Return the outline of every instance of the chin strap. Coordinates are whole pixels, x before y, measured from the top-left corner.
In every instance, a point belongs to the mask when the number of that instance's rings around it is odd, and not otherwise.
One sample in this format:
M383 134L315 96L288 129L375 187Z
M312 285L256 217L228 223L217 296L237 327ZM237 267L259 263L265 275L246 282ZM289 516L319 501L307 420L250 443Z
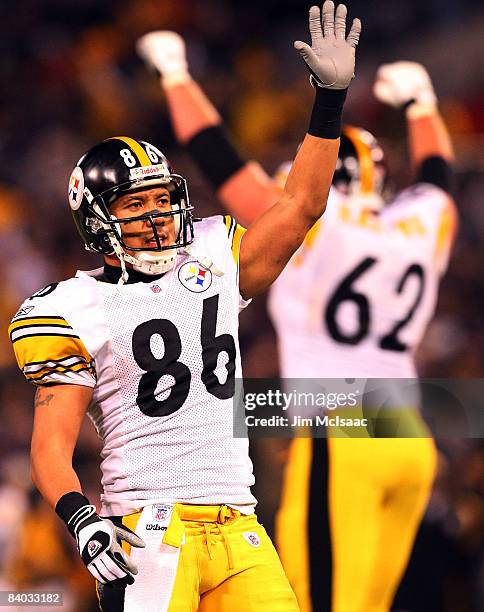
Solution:
M224 275L224 272L218 268L210 258L200 254L190 245L183 247L167 249L158 253L146 252L141 251L139 257L133 256L125 251L116 237L112 232L108 232L109 240L112 247L121 265L122 273L117 285L121 286L128 281L129 275L126 266L126 262L132 265L135 270L146 274L157 275L167 272L173 268L175 264L178 251L183 251L196 260L200 265L209 270L216 276L220 277ZM169 251L175 251L167 258L166 253ZM117 218L111 215L112 220Z
M169 268L154 271L145 269L143 265L139 265L147 262L140 261L136 258L126 253L116 240L112 240L112 245L116 255L120 261L122 273L117 285L121 286L127 282L129 277L128 271L126 266L126 262L130 263L134 268L143 273L156 275L168 271L174 267L177 256L173 257L172 263ZM224 275L224 272L217 267L211 259L198 253L190 244L182 249L187 254L195 259L200 265L209 270L216 276L220 277Z
M178 250L175 246L160 252L139 252L135 255L132 255L125 253L125 260L133 265L133 268L139 272L150 275L156 275L165 273L172 269L175 263L176 257Z
M120 262L122 272L117 284L120 286L124 284L128 281L129 276L126 265L126 254L120 245L117 240L109 238L115 252L115 253L118 258Z
M126 266L126 262L132 265L134 269L142 273L155 275L164 273L173 267L176 259L176 250L171 262L165 261L160 269L160 262L155 258L151 261L148 259L138 258L125 252L116 237L110 234L109 237L110 242L115 254L120 262L122 273L117 285L121 286L127 282L129 278L129 274ZM151 254L145 253L141 253L142 256L150 256Z
M126 283L127 282L129 278L129 274L128 274L124 257L121 257L120 260L122 272L120 278L118 282L118 285L122 285Z
M162 254L168 250L158 253L140 252L140 256L136 257L126 252L113 234L109 233L109 241L121 265L122 273L117 285L121 286L127 282L129 277L126 266L126 262L132 265L134 269L142 273L155 275L167 272L175 266L177 251L183 251L195 259L200 265L209 270L216 276L220 277L224 275L223 271L219 269L209 257L202 255L191 245L171 249L176 252L168 259Z

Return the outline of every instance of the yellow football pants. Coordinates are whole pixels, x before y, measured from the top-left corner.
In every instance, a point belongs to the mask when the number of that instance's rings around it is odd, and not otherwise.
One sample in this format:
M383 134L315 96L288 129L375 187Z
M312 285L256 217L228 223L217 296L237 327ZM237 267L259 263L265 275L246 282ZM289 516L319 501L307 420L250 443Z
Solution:
M432 438L334 438L322 439L298 438L293 441L285 474L281 505L276 521L276 542L282 563L297 597L302 612L387 612L407 564L417 530L428 501L436 465L436 452Z
M174 584L167 612L297 612L299 608L275 549L263 526L258 522L255 514L246 516L226 506L203 506L176 504L175 508L185 540L181 547ZM101 611L106 612L122 611L137 612L124 606L124 589L109 589L99 588ZM135 531L141 512L123 517L122 523ZM143 606L140 612L159 612ZM151 584L150 588L157 589L157 584Z

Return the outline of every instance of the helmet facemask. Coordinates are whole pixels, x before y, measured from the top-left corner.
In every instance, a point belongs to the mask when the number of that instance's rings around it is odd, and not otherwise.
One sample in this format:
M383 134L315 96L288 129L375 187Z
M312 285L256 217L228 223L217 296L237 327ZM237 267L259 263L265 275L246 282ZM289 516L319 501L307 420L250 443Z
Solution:
M194 208L189 205L185 179L178 175L172 174L168 177L164 176L159 177L153 176L146 180L127 183L105 192L92 200L92 211L99 224L98 231L104 232L112 248L112 254L117 255L124 272L126 263L131 264L135 270L148 274L157 275L168 271L174 266L178 250L190 244L193 240L193 228L191 210ZM170 194L171 210L165 211L153 210L140 215L118 218L109 210L117 199L131 192L143 191L155 187L166 187ZM128 244L125 239L130 234L129 225L144 222L147 226L145 232L133 232L133 235L145 233L150 234L155 245L135 247ZM174 238L169 244L163 244L166 240L163 230L166 225L159 222L162 218L173 222Z

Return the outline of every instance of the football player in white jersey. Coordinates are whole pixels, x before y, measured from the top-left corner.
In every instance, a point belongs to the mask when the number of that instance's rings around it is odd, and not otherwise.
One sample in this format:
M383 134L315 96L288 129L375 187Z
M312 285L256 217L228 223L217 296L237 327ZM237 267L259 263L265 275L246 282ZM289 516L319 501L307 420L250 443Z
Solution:
M276 204L246 232L231 216L193 220L185 178L173 172L162 152L150 143L123 136L111 138L91 148L78 162L69 181L69 203L76 224L87 249L104 255L104 267L46 287L25 301L13 319L9 331L19 366L28 380L37 385L32 443L32 473L35 484L75 537L83 561L97 581L102 610L154 611L298 610L297 603L272 544L254 514L253 479L247 440L233 438L236 378L242 378L237 338L239 310L274 281L324 210L337 157L343 103L354 72L354 60L361 24L355 19L346 38L346 7L327 1L322 9L311 7L309 19L312 47L298 40L295 45L310 71L316 95L309 129ZM86 411L103 440L101 515L85 496L71 461L80 427Z
M455 207L450 194L451 142L438 111L432 84L423 66L410 62L399 62L380 67L375 85L375 96L392 106L405 109L416 184L383 204L384 167L382 150L368 131L348 126L343 131L339 157L326 212L307 234L305 241L270 290L269 309L277 332L282 376L287 379L320 378L356 379L416 377L414 354L435 308L439 280L445 271L456 225ZM414 403L399 413L398 429L391 434L380 428L351 431L331 428L326 439L296 438L291 447L277 526L277 541L281 558L303 611L380 612L388 610L405 567L432 485L436 459L434 445ZM256 162L245 163L223 133L221 117L189 74L183 40L173 32L152 32L139 41L140 53L159 70L177 139L186 146L229 210L249 225L276 200L292 164L284 164L273 181Z

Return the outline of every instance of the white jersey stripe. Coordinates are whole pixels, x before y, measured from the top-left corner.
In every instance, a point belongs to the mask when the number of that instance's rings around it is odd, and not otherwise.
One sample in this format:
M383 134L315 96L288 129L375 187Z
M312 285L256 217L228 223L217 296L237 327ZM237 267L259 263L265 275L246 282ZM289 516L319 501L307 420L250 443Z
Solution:
M14 342L27 337L38 336L60 336L78 338L80 337L75 334L73 330L69 331L69 329L65 327L58 327L44 326L40 327L28 326L30 327L17 329L11 332L11 341ZM65 331L60 332L60 328Z

